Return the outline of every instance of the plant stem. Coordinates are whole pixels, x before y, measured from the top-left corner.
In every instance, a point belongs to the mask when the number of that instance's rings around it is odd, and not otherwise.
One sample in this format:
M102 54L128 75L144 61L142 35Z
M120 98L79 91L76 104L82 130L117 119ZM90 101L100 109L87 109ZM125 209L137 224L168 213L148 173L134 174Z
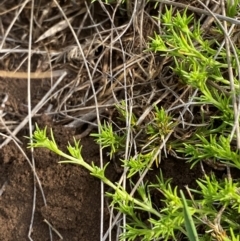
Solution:
M158 212L154 209L134 198L126 192L122 190L103 175L98 175L97 177L101 179L104 183L113 189L125 200L132 202L138 206L142 209L155 215L160 218L161 216L159 212ZM61 163L72 163L77 164L82 166L92 173L94 176L95 170L91 165L90 165L84 161L71 156L59 150L58 155L59 155L69 160L70 161L61 161Z

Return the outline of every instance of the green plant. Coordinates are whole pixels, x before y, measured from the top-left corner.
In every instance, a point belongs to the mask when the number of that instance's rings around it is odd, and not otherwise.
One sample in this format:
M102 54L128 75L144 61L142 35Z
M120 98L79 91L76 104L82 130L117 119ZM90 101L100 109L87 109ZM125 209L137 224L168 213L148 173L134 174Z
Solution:
M233 85L236 93L230 91L230 82L223 73L226 72L228 67L226 57L226 51L222 48L219 52L211 46L218 45L217 39L209 41L204 39L200 29L200 24L193 19L193 15L188 16L186 11L181 15L178 11L174 16L172 8L168 9L166 7L166 12L161 19L163 23L163 30L165 34L159 35L155 33L155 37L151 39L149 51L158 52L165 56L172 57L175 64L172 69L181 82L199 90L200 94L193 99L198 102L199 106L209 105L215 113L210 116L200 112L204 126L200 128L195 128L195 132L181 143L177 142L172 142L172 147L179 153L188 158L193 163L192 166L201 161L211 161L212 164L223 164L227 167L234 167L240 169L240 158L239 151L235 143L237 142L237 136L232 134L232 129L235 123L240 121L234 115L232 105L233 99L233 95L240 91L237 79L235 77ZM194 223L197 229L201 222L207 224L213 232L213 237L217 240L236 240L240 238L234 234L232 227L238 223L238 219L234 218L239 211L240 205L239 200L239 184L237 180L233 181L231 177L222 181L217 181L214 176L205 176L205 180L197 181L201 191L191 190L194 193L198 193L202 198L202 200L194 201L202 210L197 210L206 216L201 221L194 219ZM228 14L232 16L236 14L235 12L238 1L231 5L230 1L227 1ZM235 73L238 73L238 67L232 57L231 64ZM208 240L205 234L199 237L200 240ZM239 49L235 51L239 54ZM221 32L218 28L216 31Z
M218 229L211 229L211 235L224 235L228 238L227 233L233 237L240 238L234 235L235 231L240 228L238 219L235 213L240 211L240 191L239 183L230 182L226 179L223 181L217 181L214 176L210 177L206 176L205 179L196 181L200 189L189 190L193 193L197 193L202 198L194 200L187 199L182 203L183 198L179 197L176 186L173 190L169 180L164 181L162 174L157 177L158 184L142 184L138 189L138 198L132 196L124 190L120 184L114 184L104 175L107 165L102 169L94 164L90 165L84 161L81 155L81 146L74 139L74 145L69 144L67 148L70 154L63 153L58 147L54 139L52 131L50 133L51 138L47 138L47 129L41 130L37 127L33 135L33 141L30 146L35 148L40 147L47 148L65 159L59 163L71 163L83 166L94 176L98 178L115 191L114 193L107 193L112 199L111 205L123 213L127 215L128 222L125 228L126 232L121 237L130 240L134 240L137 236L144 240L149 241L158 238L165 240L172 238L176 240L176 236L178 232L187 235L184 229L184 220L186 220L186 214L182 211L186 209L186 202L188 206L188 212L192 215L196 228L205 226L205 229L214 227L218 224L211 223L217 218L217 209L224 207L225 211L221 216L222 230L219 234ZM161 201L164 207L160 210L155 209L150 196L151 190L158 190L162 193L164 197ZM139 211L150 213L150 217L147 222L142 220L138 214ZM231 233L228 232L229 225L231 225ZM200 240L207 240L201 237Z
M92 163L92 166L83 160L81 153L82 146L80 146L79 141L74 140L74 145L68 144L67 148L69 155L61 151L56 144L52 130L50 132L50 140L47 136L47 128L40 130L37 125L33 137L32 143L30 146L35 148L39 147L43 147L48 149L52 151L62 157L66 159L59 163L70 163L80 165L87 169L90 173L92 175L98 178L115 191L116 199L120 198L123 201L127 203L131 203L137 206L138 209L142 209L153 213L154 215L159 216L159 213L154 209L143 202L132 197L124 190L119 186L112 183L109 179L105 177L105 171L107 164L102 169Z
M116 152L118 152L124 149L125 135L124 133L122 136L118 134L114 131L113 130L112 124L104 122L104 123L100 128L100 135L99 133L95 133L91 134L91 136L96 137L99 144L101 144L102 148L110 147L110 153L109 153L111 160L113 156Z
M186 140L182 148L178 148L178 152L182 153L190 157L190 161L197 162L207 158L212 159L217 162L220 161L239 168L239 156L238 152L231 143L237 136L230 137L235 121L234 112L231 104L233 100L229 87L231 82L222 74L228 67L226 59L226 54L224 49L218 53L218 58L213 57L217 54L217 50L211 47L214 44L219 44L215 41L207 41L203 39L200 28L200 24L194 21L192 15L187 16L186 10L181 16L177 11L176 16L173 16L172 8L166 9L166 13L162 17L164 28L166 34L161 36L156 34L153 39L152 37L149 50L156 52L160 52L164 55L172 56L176 65L172 68L179 80L199 90L200 94L193 99L199 102L199 106L207 105L214 109L216 114L209 117L202 113L202 123L210 123L205 127L196 129L195 134L191 135L191 139ZM234 79L235 83L235 90L239 92L239 87L236 79ZM232 61L232 66L234 66L237 73L237 67ZM192 23L192 30L190 30L189 24ZM219 120L216 126L216 120Z
M238 6L240 2L239 0L227 0L226 3L226 8L227 16L231 17L235 17L237 14L239 10L239 6Z
M195 225L193 221L193 219L190 213L189 207L188 207L186 199L182 191L183 190L180 190L181 198L182 198L183 208L184 215L185 225L187 231L187 235L190 241L199 241L198 236Z
M152 121L147 127L146 132L149 137L147 138L150 140L158 140L154 142L160 142L161 143L167 135L168 134L171 132L176 124L172 122L172 118L161 106L160 110L157 106L155 106L155 110L153 113L154 116Z

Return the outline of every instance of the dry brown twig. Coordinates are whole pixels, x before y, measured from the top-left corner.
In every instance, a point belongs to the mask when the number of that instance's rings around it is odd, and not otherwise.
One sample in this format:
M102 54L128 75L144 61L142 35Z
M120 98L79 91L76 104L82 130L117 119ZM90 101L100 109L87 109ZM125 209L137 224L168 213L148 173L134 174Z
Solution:
M61 76L64 72L67 72L64 70L55 70L55 71L37 72L31 72L30 75L30 79L44 79L48 78L48 79L53 77L57 77ZM28 77L28 73L26 72L20 72L8 71L0 70L0 77L5 78L10 78L23 79L27 79Z

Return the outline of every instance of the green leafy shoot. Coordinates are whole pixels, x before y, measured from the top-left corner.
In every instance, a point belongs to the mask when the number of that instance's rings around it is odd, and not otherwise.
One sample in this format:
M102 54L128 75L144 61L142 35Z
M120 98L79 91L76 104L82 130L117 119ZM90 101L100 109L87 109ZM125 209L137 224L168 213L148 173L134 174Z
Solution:
M239 11L239 5L240 1L238 0L227 0L226 3L226 10L227 16L234 18L238 13Z
M192 145L194 144L185 144L185 150L186 156L190 156L190 161L194 161L194 165L195 164L200 161L203 160L213 159L214 161L218 161L224 164L229 165L230 165L239 169L240 169L240 158L239 151L235 151L231 149L230 142L230 137L226 137L222 135L221 134L218 138L217 135L210 135L208 141L205 137L198 135L197 136L200 140L198 144ZM184 150L180 150L181 153Z
M180 194L182 199L183 209L184 214L185 226L187 231L187 235L189 239L189 241L197 241L199 240L198 237L195 225L188 206L187 203L187 202L183 193L181 189L180 192Z
M104 123L100 128L100 133L95 133L91 134L91 136L96 137L97 143L101 145L103 149L104 148L110 148L110 157L112 160L113 155L117 152L118 152L124 148L125 139L125 135L121 136L117 134L117 132L113 130L112 124L104 122Z
M161 106L160 110L156 105L155 107L153 123L152 121L147 127L147 131L146 131L149 136L149 140L156 139L156 138L160 140L160 143L165 137L165 136L171 132L176 124L175 125L172 121L172 117L168 115L168 114Z

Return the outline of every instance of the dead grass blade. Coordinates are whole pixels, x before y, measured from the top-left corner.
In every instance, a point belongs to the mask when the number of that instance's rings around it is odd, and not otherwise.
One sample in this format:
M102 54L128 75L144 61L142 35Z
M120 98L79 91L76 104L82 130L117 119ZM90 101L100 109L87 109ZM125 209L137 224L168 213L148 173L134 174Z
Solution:
M59 32L62 31L68 27L76 17L85 13L86 13L87 9L86 8L82 8L79 12L72 17L71 17L66 20L65 19L57 23L42 34L35 42L36 43L54 35Z
M67 72L64 70L54 70L56 71L39 72L31 72L30 75L30 79L41 79L48 78L57 77L61 76L64 72ZM0 77L5 78L10 78L23 79L27 79L28 77L28 73L26 72L16 72L0 70Z
M21 4L21 7L18 12L15 16L5 33L1 43L0 46L0 50L2 49L5 43L6 39L12 28L19 16L21 12L22 12L26 5L29 1L30 0L25 0L24 3Z

